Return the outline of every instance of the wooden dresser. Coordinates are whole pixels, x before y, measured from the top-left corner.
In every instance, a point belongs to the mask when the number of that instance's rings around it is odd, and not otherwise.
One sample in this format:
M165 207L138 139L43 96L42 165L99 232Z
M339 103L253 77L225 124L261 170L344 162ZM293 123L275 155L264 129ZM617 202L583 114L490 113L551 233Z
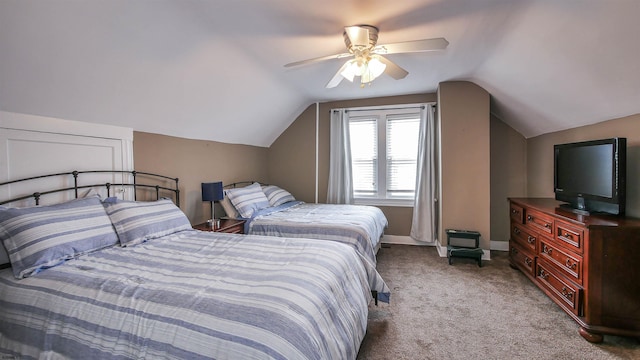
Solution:
M591 342L602 342L604 334L640 337L640 219L611 216L579 215L559 207L560 203L553 199L533 198L510 198L511 231L509 244L511 266L520 270L580 325L579 334Z

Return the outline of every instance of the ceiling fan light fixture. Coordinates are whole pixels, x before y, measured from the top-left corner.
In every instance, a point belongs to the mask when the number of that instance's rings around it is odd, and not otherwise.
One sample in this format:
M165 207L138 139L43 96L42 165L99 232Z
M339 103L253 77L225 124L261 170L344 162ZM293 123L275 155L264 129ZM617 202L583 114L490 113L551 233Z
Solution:
M379 56L375 55L368 59L360 57L355 59L349 60L345 65L344 69L340 74L352 83L355 76L361 77L361 88L365 84L369 84L378 77L383 74L386 68L386 64L381 61Z
M374 79L375 81L376 76L374 76L373 72L367 67L366 71L362 74L361 79L361 87L364 87L365 84L370 84Z
M354 59L347 61L347 64L343 71L340 73L343 77L351 82L353 82L355 76L360 76L361 72L361 70L359 66L358 65L358 61Z
M378 77L383 74L386 68L386 64L385 64L381 61L379 56L375 55L374 55L368 63L367 66L368 69L371 73L373 77L372 80Z
M346 79L352 82L356 76L360 77L361 88L370 83L382 74L385 73L395 80L403 79L408 75L407 71L382 55L445 50L450 43L444 38L437 38L408 41L381 45L377 45L378 35L378 27L363 24L350 26L344 28L343 36L347 52L338 54L318 57L286 64L285 67L299 66L332 59L340 59L353 56L354 58L345 62L326 85L325 88L333 88L339 85L342 80Z

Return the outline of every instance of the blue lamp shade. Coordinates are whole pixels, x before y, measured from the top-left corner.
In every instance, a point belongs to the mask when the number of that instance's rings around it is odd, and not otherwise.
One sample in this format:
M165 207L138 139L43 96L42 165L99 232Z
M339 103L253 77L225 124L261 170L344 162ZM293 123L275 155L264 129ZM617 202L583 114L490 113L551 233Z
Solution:
M219 201L224 198L223 189L223 182L215 182L211 183L201 183L202 189L202 201Z

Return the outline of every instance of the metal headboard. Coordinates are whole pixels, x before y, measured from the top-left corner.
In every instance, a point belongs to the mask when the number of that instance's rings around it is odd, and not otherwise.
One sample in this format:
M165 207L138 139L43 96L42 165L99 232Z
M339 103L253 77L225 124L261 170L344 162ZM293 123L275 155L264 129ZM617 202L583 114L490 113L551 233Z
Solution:
M0 200L0 205L33 198L35 202L36 206L40 205L40 198L45 195L74 191L75 198L79 198L79 190L90 188L106 188L107 196L112 196L112 189L119 188L132 188L134 200L137 200L137 189L155 190L155 198L160 200L160 192L163 191L174 193L175 203L180 208L180 200L179 179L151 173L135 171L103 170L95 170L93 171L74 171L37 176L14 180L0 183L0 189L4 186L41 179L51 178L63 180L67 177L73 176L73 186L60 188L46 189L25 195L24 194L4 200ZM79 185L79 178L84 174L91 174L130 175L131 182L113 183L108 182ZM11 265L10 264L0 264L0 269L7 268ZM139 177L143 178L143 181L152 183L139 183ZM173 182L174 187L168 187L167 182L171 185ZM33 188L38 188L35 184Z
M239 182L235 182L230 184L224 185L224 188L227 189L243 187L250 185L256 182L258 182L261 186L265 186L270 184L256 181L241 181Z
M156 199L159 199L161 190L172 192L175 194L175 203L180 208L180 192L178 186L179 179L151 173L135 171L103 170L95 170L91 171L75 171L44 175L14 180L0 183L0 187L23 182L39 179L56 177L73 176L74 186L65 188L47 189L30 194L0 201L0 205L31 198L35 199L35 204L39 206L41 196L56 193L71 191L75 192L75 198L79 197L78 190L89 188L105 187L107 192L107 196L112 196L111 191L113 187L131 187L133 190L134 201L137 199L137 189L155 189ZM96 173L111 174L128 174L132 176L132 182L128 183L98 183L94 184L78 185L78 180L81 174L98 174ZM138 182L138 175L144 176L145 180L150 180L156 184L147 184ZM176 185L173 188L157 184L165 181L168 180Z

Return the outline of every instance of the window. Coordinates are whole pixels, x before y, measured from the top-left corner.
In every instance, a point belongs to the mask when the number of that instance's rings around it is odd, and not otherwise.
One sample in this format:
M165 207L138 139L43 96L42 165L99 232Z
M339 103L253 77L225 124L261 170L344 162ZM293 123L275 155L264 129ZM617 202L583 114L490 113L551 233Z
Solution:
M418 108L414 106L406 109L352 110L348 111L354 196L357 203L367 203L405 205L412 205L415 191L416 169L418 146L418 137L420 125L420 113Z

